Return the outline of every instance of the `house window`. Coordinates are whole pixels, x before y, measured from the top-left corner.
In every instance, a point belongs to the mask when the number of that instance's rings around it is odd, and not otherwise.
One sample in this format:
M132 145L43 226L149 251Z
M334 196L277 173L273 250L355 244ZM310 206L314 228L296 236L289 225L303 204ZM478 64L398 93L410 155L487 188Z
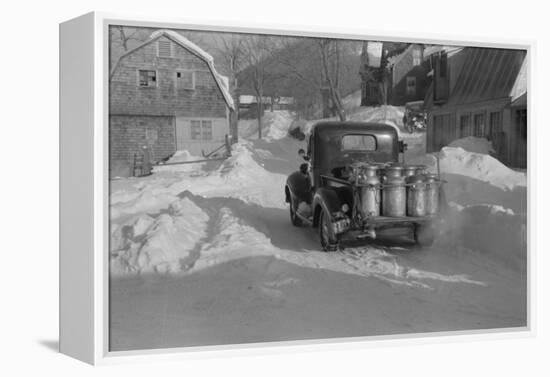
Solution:
M421 51L419 48L415 48L412 52L413 61L413 65L416 66L420 65L421 63Z
M159 58L160 57L172 57L172 42L168 40L160 40L159 39L157 49Z
M463 137L470 136L470 123L471 119L470 114L460 115L460 135L461 139Z
M191 140L213 140L212 120L191 120Z
M140 87L154 87L156 86L157 78L156 71L152 70L139 70L138 77L139 83L138 83Z
M202 139L205 140L211 140L213 139L212 130L212 121L210 120L203 120L202 123Z
M406 79L406 94L409 96L415 96L416 94L416 77L412 76L407 76Z
M201 140L201 122L197 120L192 120L191 123L191 140Z
M479 113L474 115L474 135L472 136L479 137L483 137L485 136L484 132L485 126L485 114L483 113Z
M176 74L176 81L177 85L176 85L178 89L193 90L195 89L195 72L191 71L178 71Z
M490 114L488 138L491 140L495 140L502 131L501 113L499 112L491 112Z

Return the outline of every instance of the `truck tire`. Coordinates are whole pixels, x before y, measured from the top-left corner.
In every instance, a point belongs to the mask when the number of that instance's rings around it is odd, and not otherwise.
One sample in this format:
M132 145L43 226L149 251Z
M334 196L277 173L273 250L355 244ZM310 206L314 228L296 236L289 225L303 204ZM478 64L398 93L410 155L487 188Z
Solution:
M425 225L416 224L414 227L414 240L419 246L428 247L432 245L435 239L435 232L433 226L430 224L423 224Z
M303 223L301 219L297 216L296 212L297 208L296 200L292 194L290 194L290 201L289 205L290 209L290 217L292 225L298 227L302 226Z
M321 210L319 221L319 236L322 249L327 252L336 251L339 249L339 244L338 240L333 237L330 233L328 229L329 223L329 218L325 211Z

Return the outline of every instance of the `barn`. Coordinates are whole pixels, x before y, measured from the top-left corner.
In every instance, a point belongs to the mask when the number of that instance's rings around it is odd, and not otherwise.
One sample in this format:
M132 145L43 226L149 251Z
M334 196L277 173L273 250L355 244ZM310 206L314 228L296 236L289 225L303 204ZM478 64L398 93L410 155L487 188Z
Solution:
M456 139L471 136L487 138L491 141L495 150L495 156L504 163L512 167L527 168L527 52L523 50L469 47L442 47L430 52L433 80L425 102L426 106L429 111L427 135L427 152L436 151Z
M109 152L111 175L131 175L136 156L147 146L152 160L157 161L167 158L177 150L187 150L194 155L204 155L224 144L226 135L230 135L229 126L229 113L234 110L233 101L228 89L227 79L216 71L212 56L178 33L170 30L157 30L145 42L123 54L111 68L109 81Z

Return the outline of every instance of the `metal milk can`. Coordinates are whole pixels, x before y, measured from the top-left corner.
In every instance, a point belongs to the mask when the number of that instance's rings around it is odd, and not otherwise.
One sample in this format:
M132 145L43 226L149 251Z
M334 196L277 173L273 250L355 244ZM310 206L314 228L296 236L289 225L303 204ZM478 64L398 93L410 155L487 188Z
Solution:
M425 175L429 172L427 172L427 167L424 165L416 165L416 175Z
M404 167L403 176L407 178L415 175L418 167L415 165L407 165Z
M379 166L375 165L367 165L362 168L362 171L360 183L363 185L360 189L361 204L360 208L361 214L365 217L380 216L380 204L381 200L380 183L380 179L378 175Z
M426 215L427 191L426 184L423 176L419 175L411 175L406 179L407 187L407 215L417 217Z
M425 179L426 185L426 215L434 215L438 213L439 207L439 193L440 183L437 178L437 174L427 174Z
M403 167L397 165L386 167L386 173L384 179L384 184L382 194L382 215L390 217L401 217L406 215L406 194L405 177L402 177Z

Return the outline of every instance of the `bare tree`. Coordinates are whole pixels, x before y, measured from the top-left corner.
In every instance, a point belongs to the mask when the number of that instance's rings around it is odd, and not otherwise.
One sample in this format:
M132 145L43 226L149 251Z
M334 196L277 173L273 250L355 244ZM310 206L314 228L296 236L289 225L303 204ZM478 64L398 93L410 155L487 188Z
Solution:
M328 98L330 98L332 105L340 120L345 122L346 118L346 114L342 104L341 96L339 90L340 51L339 42L338 40L322 38L318 40L319 51L322 64L322 75L323 87L320 89L323 97L323 103L325 107L328 105Z
M279 52L273 55L274 60L279 64L280 74L283 78L282 83L284 86L283 91L292 95L296 104L301 106L301 113L307 117L311 108L317 101L322 86L321 75L321 66L319 60L315 58L311 59L310 57L315 57L317 52L317 46L313 40L294 37L283 37L280 41L280 48Z
M242 36L235 34L228 34L224 33L219 35L218 39L219 45L217 49L225 69L229 77L229 90L235 105L235 111L230 112L230 130L232 137L232 142L235 143L238 141L238 116L239 94L237 74L244 65L245 55L245 48Z
M269 70L270 58L275 48L275 45L272 37L260 35L249 35L243 38L244 57L247 67L250 71L249 77L251 82L251 85L255 95L257 106L258 134L258 138L262 139L262 125L263 107L264 89L267 82L273 77Z
M110 55L110 61L112 65L117 61L119 57L129 50L135 47L146 40L152 31L152 29L146 28L138 28L116 25L114 25L109 27L110 47L109 51Z

